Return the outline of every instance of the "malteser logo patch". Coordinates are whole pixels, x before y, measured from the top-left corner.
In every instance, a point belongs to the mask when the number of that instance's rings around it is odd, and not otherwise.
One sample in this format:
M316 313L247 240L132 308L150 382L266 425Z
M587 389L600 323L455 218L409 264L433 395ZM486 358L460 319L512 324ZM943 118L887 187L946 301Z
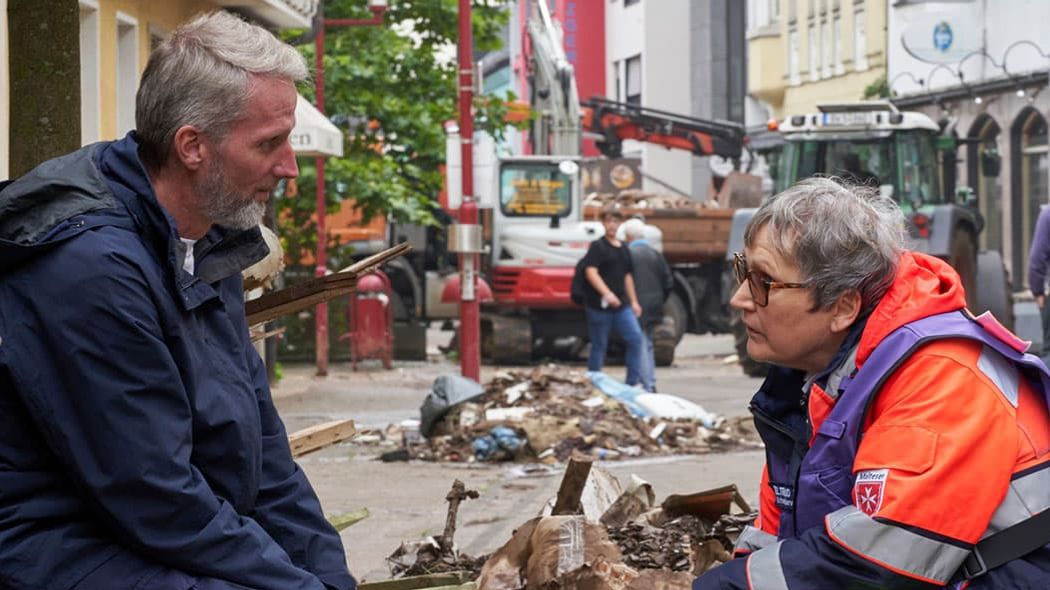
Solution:
M885 483L888 473L887 469L857 472L854 489L855 505L866 514L873 515L880 509L883 498Z

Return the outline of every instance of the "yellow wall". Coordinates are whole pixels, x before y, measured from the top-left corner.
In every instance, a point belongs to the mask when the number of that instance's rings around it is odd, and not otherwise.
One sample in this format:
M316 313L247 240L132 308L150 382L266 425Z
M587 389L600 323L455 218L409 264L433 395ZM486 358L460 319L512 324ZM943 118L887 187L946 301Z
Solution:
M215 10L217 6L204 0L167 0L160 2L153 0L99 0L100 53L99 57L100 91L100 140L113 139L117 137L117 41L118 11L138 20L138 37L139 53L138 60L139 74L144 69L149 56L151 26L167 33L199 12Z
M765 102L773 109L774 116L781 119L792 114L814 111L817 104L823 102L861 100L866 87L885 74L887 50L886 31L887 1L883 0L816 0L812 2L818 6L825 1L831 6L838 5L842 36L842 60L843 72L817 81L810 81L809 48L810 0L780 0L779 19L773 35L753 35L748 42L749 58L748 69L749 91L756 98ZM864 9L866 24L867 70L855 71L854 40L854 10L861 5ZM796 27L798 38L799 85L789 84L789 51L788 34L792 27ZM788 22L789 5L792 1L797 5L797 18L793 25Z

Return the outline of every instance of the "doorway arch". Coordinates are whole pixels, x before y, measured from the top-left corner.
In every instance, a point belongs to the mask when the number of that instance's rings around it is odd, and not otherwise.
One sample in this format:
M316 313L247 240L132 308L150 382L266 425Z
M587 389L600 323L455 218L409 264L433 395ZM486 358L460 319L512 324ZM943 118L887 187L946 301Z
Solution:
M1011 257L1013 270L1013 286L1016 291L1026 288L1026 283L1028 255L1036 222L1041 206L1047 203L1050 177L1050 155L1048 151L1047 119L1036 108L1026 107L1018 115L1011 126L1011 220L1013 253Z

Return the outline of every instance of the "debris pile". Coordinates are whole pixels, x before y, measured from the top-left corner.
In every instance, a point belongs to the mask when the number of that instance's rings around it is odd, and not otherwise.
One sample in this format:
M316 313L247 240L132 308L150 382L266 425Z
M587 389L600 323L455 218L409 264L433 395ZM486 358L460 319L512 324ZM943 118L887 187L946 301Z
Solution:
M695 454L761 446L750 416L725 420L684 399L669 395L651 394L624 385L600 373L585 374L551 365L533 369L500 372L483 386L458 377L441 377L423 406L421 423L408 422L360 435L356 442L399 442L401 447L380 457L387 461L415 459L446 462L486 461L565 462L575 451L602 460L673 454Z
M455 549L454 538L459 507L464 500L479 498L478 490L467 490L462 482L456 479L445 499L449 504L445 528L442 535L426 537L415 541L402 543L387 559L392 575L396 577L415 576L456 572L463 572L471 579L476 579L488 556L475 558L460 553Z
M452 546L448 524L445 536L428 538L424 550L409 549L419 545L404 544L389 558L394 576L453 571L457 567L482 590L576 589L609 590L655 589L688 590L696 576L732 558L730 549L743 527L756 516L733 485L695 494L670 496L657 507L651 485L633 475L627 489L621 490L618 480L579 454L570 459L556 497L549 501L540 515L521 524L506 543L487 559L459 555ZM454 530L455 508L452 498L466 497L459 481L450 494L449 522ZM415 550L415 557L411 568L395 567Z
M583 205L585 209L590 208L592 213L608 206L615 206L622 209L694 209L719 206L714 202L699 202L684 196L674 194L646 192L639 189L628 189L613 193L604 193L594 192L589 194L584 198Z

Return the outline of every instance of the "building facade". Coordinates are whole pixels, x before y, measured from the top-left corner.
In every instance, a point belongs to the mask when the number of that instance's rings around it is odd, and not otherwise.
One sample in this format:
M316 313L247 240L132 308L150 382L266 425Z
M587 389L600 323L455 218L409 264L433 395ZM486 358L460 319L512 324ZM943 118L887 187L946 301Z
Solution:
M781 119L792 114L811 112L821 102L857 101L863 97L867 87L878 82L887 73L886 24L887 0L748 0L748 93L762 107L755 112L756 119L763 110L767 117Z
M176 27L198 13L223 8L232 9L271 29L309 27L321 0L166 0L162 2L150 0L79 0L80 12L81 86L81 140L83 144L117 138L134 128L135 97L139 79L152 49ZM8 177L9 129L7 0L0 0L0 178Z
M746 86L745 4L737 0L609 0L605 25L606 97L692 117L727 120L743 123ZM641 158L643 189L656 192L674 192L699 200L708 198L712 175L709 159L655 145L629 141L624 143L624 156Z
M893 2L888 15L889 60L888 86L897 108L922 111L945 127L945 132L962 140L954 173L958 185L972 188L985 221L979 247L1002 252L1015 293L1027 291L1026 272L1030 244L1038 211L1050 198L1047 119L1050 114L1050 77L1050 37L1044 24L1050 20L1050 3L1040 0L957 0L948 4L913 1Z

